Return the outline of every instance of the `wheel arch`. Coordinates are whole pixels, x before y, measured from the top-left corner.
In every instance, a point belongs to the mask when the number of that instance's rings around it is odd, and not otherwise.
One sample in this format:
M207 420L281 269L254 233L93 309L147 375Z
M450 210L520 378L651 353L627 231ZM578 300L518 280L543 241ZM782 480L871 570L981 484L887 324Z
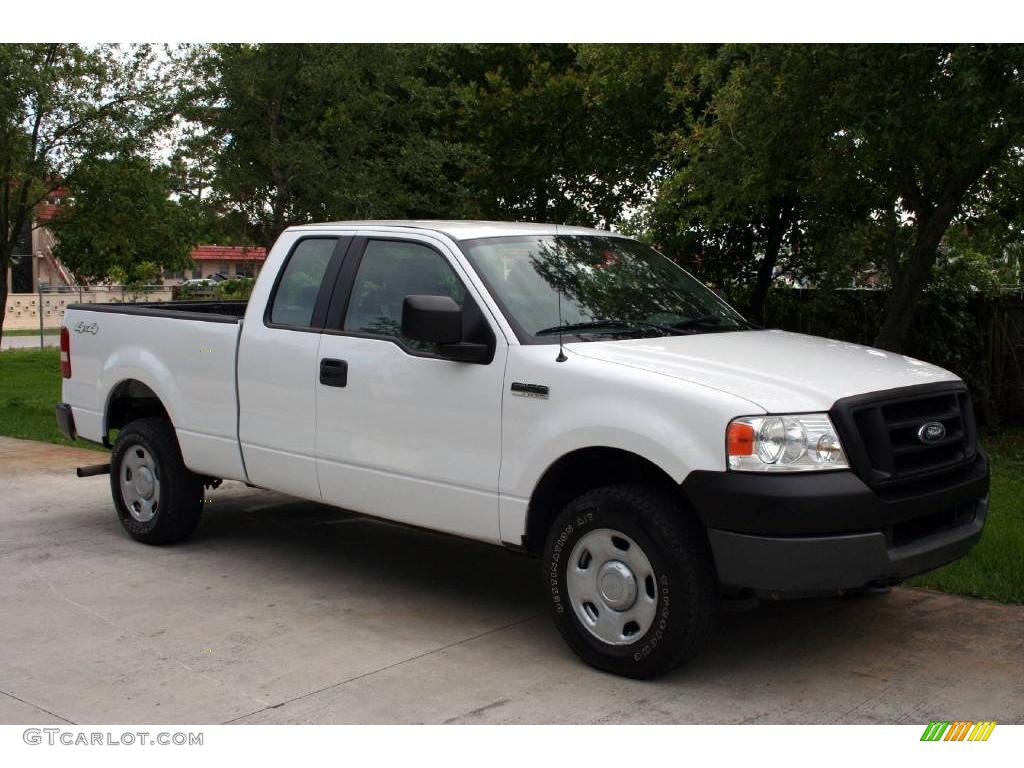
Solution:
M173 425L170 415L162 401L153 389L139 379L127 378L118 382L109 392L104 411L104 425L103 436L104 444L109 446L109 432L113 429L120 429L133 420L148 417L161 417L166 419Z
M667 471L649 459L628 450L606 446L593 446L577 449L563 455L549 465L536 485L529 499L523 547L532 554L538 554L543 547L545 535L553 520L569 501L590 490L612 484L632 484L659 487L671 493L679 493L679 486Z

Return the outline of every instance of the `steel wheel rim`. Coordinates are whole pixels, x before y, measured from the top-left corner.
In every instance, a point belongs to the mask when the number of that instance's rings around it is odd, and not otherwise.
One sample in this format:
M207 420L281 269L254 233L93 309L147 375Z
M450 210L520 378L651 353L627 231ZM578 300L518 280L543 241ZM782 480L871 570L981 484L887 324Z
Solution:
M134 520L143 523L151 521L158 512L160 499L160 479L156 463L150 451L140 444L132 444L123 453L119 474L120 483L123 501L129 513Z
M604 528L588 532L573 547L566 567L566 582L570 603L582 626L595 638L610 645L628 645L642 638L654 623L658 601L657 580L649 559L635 540L620 531Z

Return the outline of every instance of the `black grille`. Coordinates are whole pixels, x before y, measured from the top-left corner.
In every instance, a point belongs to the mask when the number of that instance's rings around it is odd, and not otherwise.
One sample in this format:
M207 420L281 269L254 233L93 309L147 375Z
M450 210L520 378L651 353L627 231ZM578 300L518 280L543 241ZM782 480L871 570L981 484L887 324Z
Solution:
M896 547L903 546L947 530L955 529L973 522L976 518L978 505L978 501L971 501L959 505L923 516L897 523L887 530L889 544Z
M841 400L832 408L833 419L855 471L872 487L894 489L931 480L940 475L955 472L974 460L976 453L976 430L969 395L962 386L925 385ZM926 442L920 435L923 426L932 423L942 424L944 435Z

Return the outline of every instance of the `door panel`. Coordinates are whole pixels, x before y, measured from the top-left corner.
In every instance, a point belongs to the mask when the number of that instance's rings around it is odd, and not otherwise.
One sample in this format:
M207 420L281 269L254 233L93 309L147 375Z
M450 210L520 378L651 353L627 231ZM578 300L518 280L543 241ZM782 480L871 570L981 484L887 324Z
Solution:
M320 340L318 359L342 362L346 370L344 387L335 382L317 383L317 426L316 449L319 481L324 501L356 511L490 541L499 541L497 487L500 453L500 425L503 372L507 349L504 338L497 334L495 357L488 365L455 362L437 357L429 346L400 338L400 304L405 295L446 293L461 301L474 301L442 254L428 246L370 240L353 277L353 286L341 330L326 329Z
M238 357L239 438L250 483L311 499L320 499L315 462L317 357L320 328L340 264L350 239L310 237L298 241L284 264L279 280L270 296L265 317L247 321L243 328Z

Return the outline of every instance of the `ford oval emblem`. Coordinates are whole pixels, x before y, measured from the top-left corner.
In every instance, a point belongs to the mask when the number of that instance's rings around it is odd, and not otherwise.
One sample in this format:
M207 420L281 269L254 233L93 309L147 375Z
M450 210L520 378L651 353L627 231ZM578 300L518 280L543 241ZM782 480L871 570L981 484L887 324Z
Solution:
M923 424L919 429L917 433L919 440L923 443L930 444L935 443L943 439L946 435L946 428L941 422L931 421Z

